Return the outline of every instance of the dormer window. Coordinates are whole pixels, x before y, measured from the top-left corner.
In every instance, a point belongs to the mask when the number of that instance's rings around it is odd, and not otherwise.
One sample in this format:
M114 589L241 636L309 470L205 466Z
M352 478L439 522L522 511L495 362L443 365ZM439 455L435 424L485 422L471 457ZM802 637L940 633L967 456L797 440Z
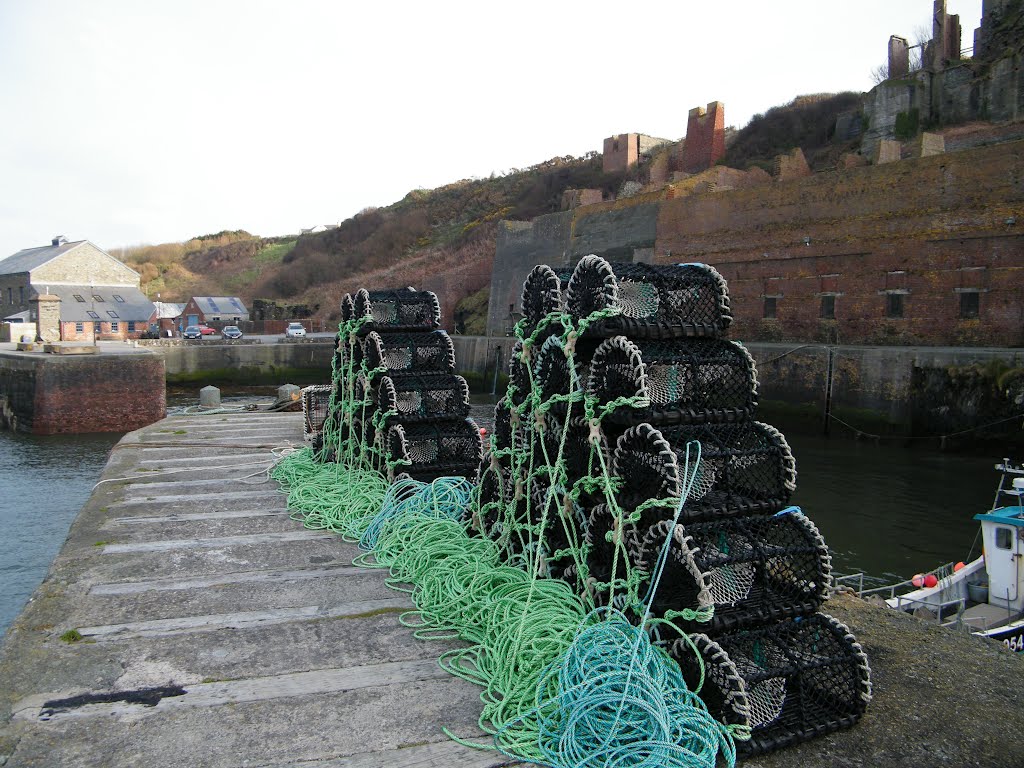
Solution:
M118 302L120 303L124 303L125 299L121 296L117 294L113 294L113 298Z
M74 299L78 302L83 303L87 302L84 296L78 294L74 294Z
M103 302L105 301L103 297L102 296L97 294L93 294L92 298L97 302Z

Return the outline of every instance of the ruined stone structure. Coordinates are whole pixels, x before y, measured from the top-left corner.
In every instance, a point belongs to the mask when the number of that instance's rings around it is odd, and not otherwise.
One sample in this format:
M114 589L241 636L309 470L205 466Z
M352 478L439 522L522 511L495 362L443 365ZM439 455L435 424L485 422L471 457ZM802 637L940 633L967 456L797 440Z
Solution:
M588 252L613 260L652 260L657 263L704 262L715 266L730 283L736 338L856 344L906 344L1015 346L1024 344L1024 224L1024 188L1016 181L1024 176L1024 140L950 153L756 184L738 171L714 177L726 182L736 175L736 186L720 188L697 177L625 200L586 206L524 222L503 222L498 235L487 333L504 336L511 306L518 311L519 290L529 269L539 263L568 267Z
M1024 77L1020 74L1024 61L1024 0L984 0L981 26L975 31L974 58L961 58L961 33L959 16L946 13L946 0L934 0L932 40L926 46L921 71L903 73L900 38L889 38L890 77L866 95L864 101L864 118L867 125L862 142L862 153L870 158L881 139L907 140L922 128L959 124L977 120L997 122L1016 120L1024 117Z
M889 40L887 73L889 78L902 78L909 74L910 69L909 58L909 47L908 42L905 38L894 35L892 35Z
M681 170L688 173L695 173L709 168L725 155L725 129L724 106L722 102L715 101L708 104L706 108L698 107L690 109Z
M607 173L625 171L639 163L642 157L649 154L656 147L669 143L669 140L652 137L643 134L628 133L611 136L603 140L603 170Z

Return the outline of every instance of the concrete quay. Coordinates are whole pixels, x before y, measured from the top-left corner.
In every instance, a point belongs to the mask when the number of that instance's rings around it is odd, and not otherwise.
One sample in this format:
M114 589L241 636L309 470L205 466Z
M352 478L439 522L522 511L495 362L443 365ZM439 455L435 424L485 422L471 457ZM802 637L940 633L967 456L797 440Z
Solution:
M481 741L479 689L440 670L436 658L455 643L418 640L397 619L411 604L406 596L385 587L385 572L352 567L358 549L330 533L305 530L285 510L285 498L263 474L273 459L272 449L302 444L300 414L239 413L170 417L126 436L113 451L100 484L86 503L42 586L10 629L0 653L0 767L51 767L187 766L285 768L491 768L520 765L497 753L474 750L447 739L441 728ZM992 642L963 635L839 594L824 609L851 627L870 658L875 697L864 718L854 728L741 763L750 768L845 768L883 766L1003 768L1024 763L1019 733L1024 732L1024 660Z
M509 764L504 755L463 747L444 736L443 725L465 737L478 738L479 689L440 670L436 659L451 643L418 640L397 621L399 613L412 607L408 597L385 587L386 572L352 567L357 549L333 534L307 530L290 518L276 483L265 479L274 448L302 444L301 414L244 413L171 417L127 435L112 452L101 482L79 515L48 576L9 631L0 655L0 761L4 767L209 766L485 767Z

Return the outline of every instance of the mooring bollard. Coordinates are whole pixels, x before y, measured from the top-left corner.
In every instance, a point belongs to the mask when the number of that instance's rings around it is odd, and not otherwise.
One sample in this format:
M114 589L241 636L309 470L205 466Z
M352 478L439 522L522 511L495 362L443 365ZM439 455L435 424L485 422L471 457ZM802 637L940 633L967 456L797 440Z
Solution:
M205 386L200 391L200 407L215 408L220 407L221 403L221 396L219 388L212 386Z

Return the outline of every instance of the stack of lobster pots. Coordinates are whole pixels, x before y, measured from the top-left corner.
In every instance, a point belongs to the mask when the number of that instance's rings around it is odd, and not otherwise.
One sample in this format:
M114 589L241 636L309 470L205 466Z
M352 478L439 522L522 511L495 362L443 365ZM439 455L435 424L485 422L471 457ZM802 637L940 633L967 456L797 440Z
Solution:
M526 361L514 351L510 371L511 408L498 404L493 445L517 447L535 458L539 454L565 470L495 472L500 462L484 460L481 473L481 527L494 538L501 527L499 508L524 516L532 546L540 547L548 572L641 620L641 614L670 620L690 638L671 640L663 626L659 633L692 688L704 677L701 697L720 722L750 729L751 738L736 745L746 755L762 753L854 724L870 701L870 675L866 656L846 626L819 611L831 584L831 560L825 543L812 521L788 502L796 486L795 460L781 432L756 420L757 382L754 362L744 347L723 337L732 321L727 287L719 272L704 264L658 265L613 262L587 255L569 274L538 265L525 281L523 296L526 336L541 326ZM633 592L643 598L659 570L662 575L651 600L630 606L611 585L630 572L640 579ZM567 337L561 323L545 325L545 315L557 310L577 329L582 318L592 318L566 356ZM519 415L532 384L539 392L540 414ZM569 557L575 541L585 542L586 568ZM580 396L569 397L575 385L592 405L583 413Z
M469 415L469 391L465 379L455 374L455 358L452 339L440 328L440 307L435 293L410 289L371 291L363 289L342 299L342 321L363 320L349 339L339 333L336 341L331 420L341 441L353 432L359 445L372 447L390 481L403 474L426 482L442 476L475 477L481 454L480 432ZM321 455L330 460L330 446L322 446Z

